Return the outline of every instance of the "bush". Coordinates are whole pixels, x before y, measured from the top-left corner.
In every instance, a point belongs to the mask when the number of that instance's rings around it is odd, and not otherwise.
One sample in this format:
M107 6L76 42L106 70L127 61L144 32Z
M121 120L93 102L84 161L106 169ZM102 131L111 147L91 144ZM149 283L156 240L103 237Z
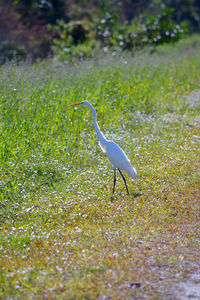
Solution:
M84 21L86 20L81 21L71 22L67 24L62 21L59 21L56 26L50 28L55 30L56 37L53 41L53 51L59 59L66 60L64 59L70 60L74 57L78 57L91 56L99 47L105 51L112 51L116 49L127 50L132 51L136 48L141 48L147 45L151 45L154 46L160 44L178 41L186 32L184 25L179 25L173 24L171 17L173 13L173 9L164 9L161 14L157 16L149 15L145 15L141 20L131 24L118 24L119 16L117 13L113 14L107 12L103 18L94 22Z
M187 31L187 29L186 24L178 25L173 24L171 18L174 12L174 9L167 9L167 8L162 11L162 13L157 16L149 15L144 25L143 40L142 40L144 44L151 44L151 45L167 43L178 41Z
M75 57L81 58L82 57L91 56L94 52L97 47L97 43L96 43L94 38L94 34L91 22L84 20L82 21L74 21L67 23L62 22L64 21L58 21L56 26L48 26L54 31L55 37L53 41L53 45L52 48L53 52L57 55L59 59L64 60L71 60Z

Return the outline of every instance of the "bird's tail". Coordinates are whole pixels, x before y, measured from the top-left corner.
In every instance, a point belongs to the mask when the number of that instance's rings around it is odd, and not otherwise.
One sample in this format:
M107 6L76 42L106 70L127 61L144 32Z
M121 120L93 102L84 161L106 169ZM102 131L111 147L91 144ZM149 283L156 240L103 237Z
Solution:
M136 179L137 177L137 172L135 168L133 166L132 169L130 173L130 176L133 178L131 179Z

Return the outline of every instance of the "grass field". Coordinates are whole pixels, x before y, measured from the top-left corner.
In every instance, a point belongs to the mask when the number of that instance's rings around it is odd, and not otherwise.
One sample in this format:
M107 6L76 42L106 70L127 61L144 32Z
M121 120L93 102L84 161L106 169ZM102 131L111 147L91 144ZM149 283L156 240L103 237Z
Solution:
M195 36L173 45L164 46L151 53L150 49L139 52L133 56L129 54L119 54L102 56L72 65L63 65L50 61L32 65L28 63L18 64L12 63L0 67L0 128L1 132L0 147L1 172L0 185L0 220L0 298L11 299L172 299L175 284L185 279L200 268L199 242L200 238L199 165L200 119L199 115L200 83L200 36ZM112 197L113 171L108 159L99 147L92 123L91 111L86 107L73 108L69 105L82 100L89 100L96 109L99 126L107 138L115 141L124 149L138 173L138 178L133 182L127 174L126 178L131 195L128 197L122 180L118 174L115 197Z

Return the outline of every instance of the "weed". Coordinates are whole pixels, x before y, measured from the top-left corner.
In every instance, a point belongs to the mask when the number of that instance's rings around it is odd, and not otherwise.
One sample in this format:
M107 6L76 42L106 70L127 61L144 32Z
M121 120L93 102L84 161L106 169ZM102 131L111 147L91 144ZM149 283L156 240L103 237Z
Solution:
M1 180L0 198L1 202L0 214L1 220L0 241L1 265L0 294L2 298L10 297L80 299L112 298L117 299L138 297L161 298L166 297L166 289L176 280L185 276L187 270L195 270L199 263L198 240L199 200L198 196L199 188L198 172L199 164L199 103L196 96L199 89L200 54L194 44L199 42L199 37L194 37L173 46L159 47L156 53L140 52L134 55L128 54L100 57L73 65L62 65L49 61L38 64L7 64L0 69L1 138L0 142ZM73 109L70 104L84 99L89 100L95 107L99 124L106 137L114 140L125 150L138 173L138 178L133 184L127 176L131 197L125 196L123 181L118 178L115 197L111 200L113 173L106 157L99 148L92 123L91 112L86 108Z

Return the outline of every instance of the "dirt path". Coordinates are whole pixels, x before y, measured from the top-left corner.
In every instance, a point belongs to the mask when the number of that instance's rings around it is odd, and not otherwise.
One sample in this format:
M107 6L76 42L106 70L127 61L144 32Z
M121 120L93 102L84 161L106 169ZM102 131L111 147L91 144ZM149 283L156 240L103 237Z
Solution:
M200 271L197 273L192 274L190 278L189 278L184 282L179 283L176 288L177 288L177 291L175 293L177 299L185 300L189 299L196 300L200 300Z

